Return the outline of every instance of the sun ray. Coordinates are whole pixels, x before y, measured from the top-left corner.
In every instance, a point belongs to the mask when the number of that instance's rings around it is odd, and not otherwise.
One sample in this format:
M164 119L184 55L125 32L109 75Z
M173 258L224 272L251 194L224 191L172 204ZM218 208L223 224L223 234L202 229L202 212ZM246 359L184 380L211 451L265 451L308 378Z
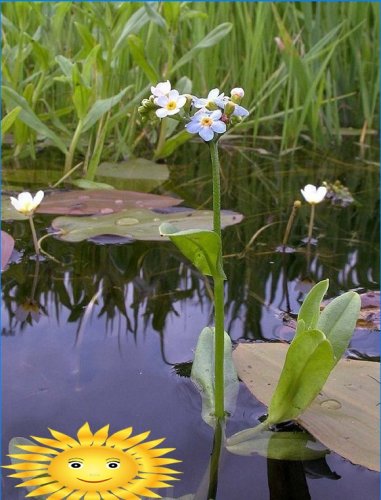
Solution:
M45 455L37 454L33 454L29 453L31 454L12 454L6 455L12 458L14 458L18 460L23 460L39 462L50 462L52 458Z
M15 445L21 450L28 453L13 453L9 455L14 463L2 467L16 471L8 476L22 480L17 488L34 488L26 496L26 498L42 496L48 500L139 500L143 497L150 498L162 498L152 489L172 487L172 482L180 480L174 475L182 473L165 465L178 463L182 461L172 458L160 458L176 450L172 448L158 448L165 438L147 441L150 431L133 436L131 427L123 429L109 436L109 424L92 433L89 424L85 423L77 431L78 441L72 437L52 429L49 430L54 439L31 436L35 441L43 445Z
M70 447L78 447L79 443L73 438L72 437L58 431L49 428L49 430L51 434L55 439L61 443L69 446Z
M93 444L94 438L93 433L92 433L88 423L86 422L78 431L77 436L81 446L90 446Z

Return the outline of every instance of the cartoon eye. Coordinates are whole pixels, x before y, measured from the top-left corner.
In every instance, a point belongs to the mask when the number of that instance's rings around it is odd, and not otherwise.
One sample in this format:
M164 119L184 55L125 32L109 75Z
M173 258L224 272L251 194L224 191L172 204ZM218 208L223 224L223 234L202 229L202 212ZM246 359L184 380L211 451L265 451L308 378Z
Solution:
M81 468L84 465L80 462L70 462L69 465L70 468L77 469Z
M112 461L114 462L109 462L107 463L107 467L111 469L116 469L120 467L120 463L118 462Z

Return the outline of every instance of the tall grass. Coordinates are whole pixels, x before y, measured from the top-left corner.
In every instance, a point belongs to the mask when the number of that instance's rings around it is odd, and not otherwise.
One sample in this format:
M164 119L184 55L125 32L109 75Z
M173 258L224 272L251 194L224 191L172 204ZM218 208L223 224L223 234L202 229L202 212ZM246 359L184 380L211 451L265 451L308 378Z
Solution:
M156 130L149 127L143 128L136 114L136 108L140 100L148 95L150 85L168 78L179 85L183 91L202 95L217 86L227 91L236 85L245 88L245 104L251 111L250 117L231 131L230 137L245 135L255 144L259 137L279 138L276 148L282 150L296 147L303 139L324 146L334 140L338 141L351 127L362 141L377 128L379 115L379 5L375 2L288 2L282 3L220 2L40 2L2 2L3 49L2 56L4 130L8 131L5 155L34 157L37 148L52 144L66 156L65 169L70 171L74 156L83 156L87 178L92 178L99 161L104 158L117 160L132 154L142 140L146 149L157 144Z

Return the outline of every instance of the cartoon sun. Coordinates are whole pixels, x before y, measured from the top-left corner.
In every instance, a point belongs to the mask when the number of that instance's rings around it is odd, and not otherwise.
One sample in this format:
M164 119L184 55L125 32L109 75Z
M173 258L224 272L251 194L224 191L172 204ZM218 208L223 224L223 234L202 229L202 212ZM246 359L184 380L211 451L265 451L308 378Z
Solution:
M145 441L151 431L132 436L132 426L108 436L109 426L105 426L93 434L87 422L77 432L78 440L55 430L49 429L54 439L30 436L37 442L43 445L16 445L20 449L29 453L8 455L18 462L3 467L18 471L8 476L27 480L17 485L17 487L36 487L25 497L46 496L46 500L57 500L61 499L72 500L113 500L117 499L138 500L142 496L152 498L162 498L150 488L162 488L172 486L164 481L178 480L171 475L181 473L164 466L181 461L171 458L160 458L175 449L173 448L156 448L164 439Z

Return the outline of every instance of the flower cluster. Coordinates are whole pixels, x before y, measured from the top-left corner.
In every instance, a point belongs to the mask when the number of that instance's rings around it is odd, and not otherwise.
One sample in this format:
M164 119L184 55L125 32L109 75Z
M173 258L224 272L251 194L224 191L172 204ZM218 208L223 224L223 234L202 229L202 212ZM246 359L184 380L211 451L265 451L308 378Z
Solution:
M250 113L240 105L241 101L244 96L244 90L241 88L235 88L231 90L230 97L221 92L216 88L211 90L206 98L201 98L188 94L182 95L175 89L171 89L171 84L168 80L151 87L151 95L149 99L144 99L138 110L144 119L164 118L168 116L172 117L184 123L187 131L192 134L197 134L206 142L210 141L218 137L218 134L226 133L227 127L240 122L245 117Z

